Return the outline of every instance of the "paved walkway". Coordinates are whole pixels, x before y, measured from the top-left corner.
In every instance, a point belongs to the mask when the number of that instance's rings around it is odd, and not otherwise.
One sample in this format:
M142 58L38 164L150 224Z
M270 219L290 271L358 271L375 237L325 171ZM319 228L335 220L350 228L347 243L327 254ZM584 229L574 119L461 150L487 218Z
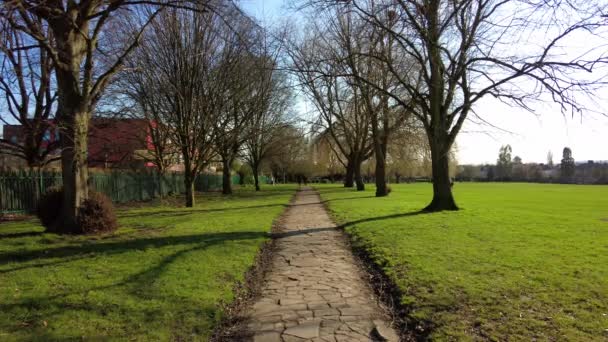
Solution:
M362 274L355 262L351 252L345 243L343 233L337 229L322 205L318 194L313 190L307 188L297 193L294 205L290 207L283 217L283 231L277 235L277 249L273 258L272 265L262 288L262 296L251 308L248 319L248 328L254 334L254 342L327 341L398 341L395 331L389 327L387 320L375 301L371 291L362 279Z

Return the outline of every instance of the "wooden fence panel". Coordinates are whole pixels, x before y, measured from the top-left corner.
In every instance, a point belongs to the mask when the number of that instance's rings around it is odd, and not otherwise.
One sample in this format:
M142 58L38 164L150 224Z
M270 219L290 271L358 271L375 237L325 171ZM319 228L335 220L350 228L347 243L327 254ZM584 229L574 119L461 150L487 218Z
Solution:
M171 173L163 175L153 172L112 171L107 173L91 172L89 178L90 189L107 194L114 203L122 203L134 201L145 201L158 197L185 193L184 177L182 173ZM17 171L0 171L0 213L30 213L34 212L40 196L52 187L61 186L62 182L61 173L57 172L19 170ZM222 180L221 175L209 174L200 174L195 183L195 191L209 191L221 189ZM234 185L239 183L239 179L237 175L231 179Z

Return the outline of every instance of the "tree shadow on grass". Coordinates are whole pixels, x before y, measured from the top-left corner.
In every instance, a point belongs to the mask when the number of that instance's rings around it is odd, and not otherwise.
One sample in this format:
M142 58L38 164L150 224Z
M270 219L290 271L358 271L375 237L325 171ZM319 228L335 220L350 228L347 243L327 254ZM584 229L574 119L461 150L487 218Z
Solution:
M318 228L312 228L281 232L273 233L272 232L271 237L274 239L278 239L296 236L302 235L306 235L323 232L333 231L337 231L340 227L320 227Z
M217 317L217 307L201 308L201 303L195 303L188 299L156 291L153 285L173 263L193 252L200 251L219 244L256 239L269 236L264 232L243 231L239 232L212 233L166 237L136 239L103 243L84 243L78 246L67 246L37 251L0 254L0 264L8 262L24 262L58 258L62 260L39 264L29 265L29 267L39 267L50 266L82 259L103 256L109 256L140 249L185 246L181 249L173 252L139 271L123 277L118 281L105 285L84 288L78 285L77 290L68 289L57 294L17 299L12 303L0 303L0 311L7 314L29 312L33 318L44 313L44 318L52 321L53 316L65 314L65 310L93 312L97 315L104 316L106 311L117 312L126 319L132 318L129 312L136 309L114 303L106 306L87 301L74 303L74 298L68 300L68 296L85 295L91 291L100 291L123 288L126 293L142 300L153 300L160 308L153 309L145 315L154 321L166 319L166 313L162 303L171 303L170 307L182 313L194 314L202 319ZM45 329L33 329L30 334L36 338L45 336ZM16 331L24 328L15 321L15 326L3 327L7 330ZM4 273L24 269L26 266L1 271ZM28 326L35 322L23 322ZM138 309L137 314L142 314Z
M288 205L282 204L270 204L266 205L261 205L234 207L221 208L213 209L185 209L177 208L174 210L158 210L147 212L120 213L117 215L121 218L144 216L148 217L149 216L183 216L200 213L224 212L229 211L240 210L255 209L277 207L285 207Z
M8 233L4 233L0 234L0 240L2 239L15 238L20 238L27 237L40 236L44 234L44 232L42 231L28 231L28 232Z
M400 218L420 215L433 214L429 212L421 210L416 211L403 213L394 214L367 218L346 222L340 225L341 228L346 228L346 227L369 222L380 221L390 219Z
M180 245L193 245L199 248L207 247L227 241L256 239L269 236L264 232L239 231L241 232L227 232L161 237L156 237L133 239L122 241L101 242L97 241L85 241L81 244L29 251L12 252L0 254L0 264L5 264L9 262L18 262L39 261L45 259L83 257L91 257L99 255L111 255L123 253L129 251Z
M325 200L321 200L320 202L304 203L300 203L296 204L294 203L286 205L284 206L288 207L290 206L292 207L296 206L317 205L322 204L339 201L343 201L354 200L371 198L375 198L377 197L372 195L370 196L350 197L344 198L340 198Z
M339 198L326 200L322 200L321 203L326 203L338 201L352 200L365 199L371 198L375 198L377 197L373 195L369 195L370 196L347 197L343 198Z
M26 316L17 316L13 324L0 326L3 331L14 334L15 341L75 341L83 339L94 341L148 339L154 336L159 329L166 329L177 341L189 340L196 336L210 335L212 329L217 323L218 312L219 308L213 304L201 302L178 296L173 296L170 305L159 305L157 301L152 301L150 306L144 308L116 302L96 303L92 301L83 300L78 302L65 300L64 296L40 297L24 299L17 303L0 304L0 311L7 314L29 312ZM90 316L104 320L107 315L117 316L122 322L112 322L113 327L105 327L94 324L100 328L86 333L86 338L81 335L81 331L64 327L60 329L49 329L41 323L47 320L51 326L57 317L74 315L79 316L81 312L85 317ZM180 318L184 316L195 316L199 319L194 321L194 325L184 325ZM93 291L98 289L88 289L82 292Z

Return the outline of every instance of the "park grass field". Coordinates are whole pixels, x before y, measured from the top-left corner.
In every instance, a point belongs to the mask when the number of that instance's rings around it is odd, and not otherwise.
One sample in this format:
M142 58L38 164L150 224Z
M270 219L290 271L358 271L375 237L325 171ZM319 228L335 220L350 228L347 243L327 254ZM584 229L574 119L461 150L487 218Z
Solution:
M98 237L59 236L45 233L36 220L0 224L0 341L135 340L155 341L182 340L206 340L223 315L221 303L233 300L233 287L237 281L242 281L246 270L251 266L262 243L267 240L272 221L281 213L293 194L292 186L268 186L259 193L243 189L228 197L216 193L201 195L195 208L179 208L181 201L172 205L148 204L120 210L118 215L121 228L115 234Z
M463 210L428 214L418 212L431 200L431 184L411 184L391 185L393 192L387 198L375 198L373 187L361 193L335 185L317 186L336 220L345 226L355 245L366 249L374 260L396 284L402 292L402 302L409 309L410 317L426 328L433 340L543 340L606 341L608 337L608 186L596 186L500 183L457 183L454 187L456 201Z

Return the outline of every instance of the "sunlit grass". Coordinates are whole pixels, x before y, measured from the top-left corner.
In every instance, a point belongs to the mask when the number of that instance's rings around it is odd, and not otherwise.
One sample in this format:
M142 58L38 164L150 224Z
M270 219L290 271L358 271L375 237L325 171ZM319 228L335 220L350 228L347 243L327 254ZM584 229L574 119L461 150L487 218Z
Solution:
M318 187L336 218L352 236L356 244L369 250L375 260L403 291L402 302L411 308L411 317L434 326L431 337L441 340L448 338L456 339L539 340L607 340L608 334L608 186L545 185L537 184L457 183L454 188L456 199L462 211L425 214L417 212L431 200L431 184L392 185L393 192L387 198L374 198L374 188L363 192L326 185Z
M293 194L293 187L268 187L258 194L250 190L237 191L235 195L227 197L215 193L199 196L197 206L190 209L156 203L119 210L120 229L114 234L100 237L80 237L45 234L36 220L0 224L0 341L29 340L140 340L160 341L173 340L206 340L222 316L221 303L233 300L233 287L251 265L275 218L281 213Z

